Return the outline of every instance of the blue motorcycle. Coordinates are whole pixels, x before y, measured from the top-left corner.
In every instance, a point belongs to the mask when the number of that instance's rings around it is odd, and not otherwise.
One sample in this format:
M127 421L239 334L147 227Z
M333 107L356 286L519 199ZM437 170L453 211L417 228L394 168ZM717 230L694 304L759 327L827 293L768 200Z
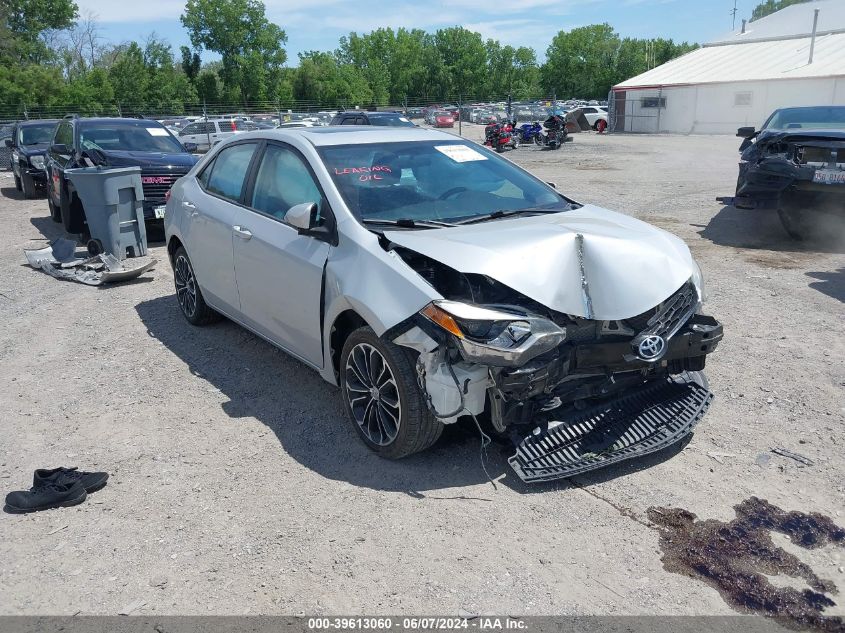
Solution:
M520 138L520 141L524 143L534 143L537 145L542 145L544 140L543 137L543 127L536 121L532 123L526 123L520 126L517 130Z

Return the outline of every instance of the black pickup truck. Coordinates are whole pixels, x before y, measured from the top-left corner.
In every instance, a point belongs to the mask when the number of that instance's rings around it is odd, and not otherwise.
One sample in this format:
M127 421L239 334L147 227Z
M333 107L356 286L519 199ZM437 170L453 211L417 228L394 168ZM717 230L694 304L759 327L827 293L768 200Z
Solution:
M47 153L46 168L49 179L48 202L52 219L63 224L68 233L85 233L86 225L84 209L70 181L65 174L66 169L100 164L106 167L140 166L144 195L144 216L148 223L163 222L167 193L174 182L187 173L198 159L189 152L196 151L196 146L188 143L183 144L162 125L154 120L122 118L81 118L75 115L70 115L58 122Z

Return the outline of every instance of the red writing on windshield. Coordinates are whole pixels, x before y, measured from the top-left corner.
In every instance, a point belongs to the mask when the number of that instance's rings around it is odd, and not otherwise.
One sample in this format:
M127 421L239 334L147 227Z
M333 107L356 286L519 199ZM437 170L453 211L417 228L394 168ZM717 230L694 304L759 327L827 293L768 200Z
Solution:
M351 167L340 169L336 168L334 169L335 175L360 174L365 174L377 172L383 172L392 173L391 167L385 166L375 165L371 167Z
M349 167L341 169L335 168L334 171L335 175L349 175L351 174L358 175L358 180L364 182L372 180L382 180L382 176L379 175L379 172L386 173L392 173L392 169L390 167L383 165L374 165L370 167Z

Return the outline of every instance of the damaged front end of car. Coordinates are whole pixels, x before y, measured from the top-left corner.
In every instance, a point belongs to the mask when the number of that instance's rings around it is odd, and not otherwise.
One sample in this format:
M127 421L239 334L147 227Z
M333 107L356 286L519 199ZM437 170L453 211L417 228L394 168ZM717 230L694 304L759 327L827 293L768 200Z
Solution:
M748 134L740 147L741 155L735 197L717 199L740 209L771 209L777 211L785 229L792 237L799 239L812 232L819 219L817 214L824 214L836 218L839 223L845 216L845 132L838 130L764 130L758 133L748 128L741 128L737 135Z
M615 311L626 307L610 306L606 298L615 291L612 271L602 278L596 252L586 257L583 233L577 233L554 240L557 252L573 250L576 277L561 269L559 278L570 278L569 287L555 290L578 298L569 312L558 310L485 273L458 270L434 257L394 243L389 247L442 296L387 333L391 341L418 351L417 376L432 413L447 424L463 416L474 416L500 437L511 439L516 451L508 461L517 475L526 483L563 478L666 448L685 438L707 410L712 397L702 373L706 359L722 338L722 327L714 318L701 314L703 280L694 262L687 278L648 309L619 318L604 318ZM547 279L555 267L524 272ZM593 284L605 298L594 305ZM613 248L596 245L591 250L611 253ZM666 280L654 279L658 286Z

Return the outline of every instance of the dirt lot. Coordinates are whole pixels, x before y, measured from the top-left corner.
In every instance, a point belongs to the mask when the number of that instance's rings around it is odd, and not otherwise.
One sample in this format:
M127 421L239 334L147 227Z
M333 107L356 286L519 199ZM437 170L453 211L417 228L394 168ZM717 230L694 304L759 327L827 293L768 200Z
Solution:
M823 513L845 527L845 309L845 248L841 243L798 245L785 238L773 217L720 207L714 196L733 194L738 140L730 137L600 136L589 133L553 153L527 147L507 155L575 198L629 213L678 234L688 243L703 269L709 294L706 310L725 323L725 339L706 370L717 399L686 449L553 484L525 487L508 470L505 450L491 449L487 467L497 481L495 490L481 469L478 436L468 427L453 427L431 451L394 464L368 453L344 419L339 394L308 369L229 321L201 329L189 326L178 312L164 246L157 242L152 249L161 263L142 280L104 290L60 281L25 266L22 249L42 247L60 233L43 200L21 201L7 172L0 173L0 415L0 480L6 490L29 487L33 468L68 464L112 473L108 486L78 507L29 515L0 515L0 614L116 613L137 599L144 603L134 613L185 614L298 613L733 614L719 592L697 580L664 570L657 532L646 513L653 506L685 508L703 519L731 520L734 505L756 495L782 508ZM845 591L845 550L829 547L804 552L776 534L773 540ZM811 467L768 452L777 446L811 458ZM804 582L778 577L775 585L805 587Z

